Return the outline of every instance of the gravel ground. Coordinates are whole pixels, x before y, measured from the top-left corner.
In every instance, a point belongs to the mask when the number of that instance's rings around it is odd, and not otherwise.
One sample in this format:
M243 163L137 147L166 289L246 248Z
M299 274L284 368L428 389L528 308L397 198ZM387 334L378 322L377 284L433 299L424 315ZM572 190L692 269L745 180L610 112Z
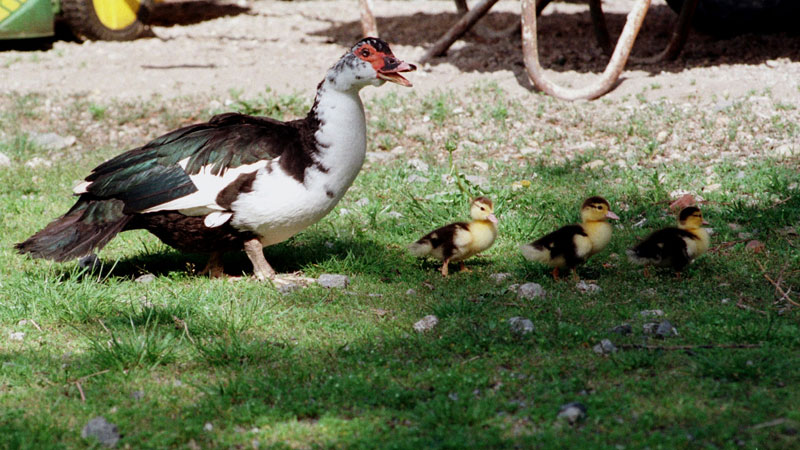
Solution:
M325 1L256 1L243 5L201 1L169 2L156 7L152 37L131 42L77 42L56 39L47 50L20 49L25 43L9 43L0 55L0 75L4 80L3 92L42 92L98 98L145 99L157 95L167 99L202 94L214 97L227 96L231 89L241 89L248 96L269 88L278 93L297 93L310 96L325 71L360 34L356 0ZM640 94L651 100L663 97L680 102L716 102L753 92L800 105L800 35L780 34L764 36L746 35L724 40L692 31L688 45L676 62L649 65L629 63L621 84L605 98L623 100ZM513 95L530 98L531 87L524 73L519 34L487 32L513 28L519 21L519 2L504 0L498 3L476 31L457 42L447 57L440 58L410 76L418 91L471 86L478 80L491 79ZM579 86L603 70L606 61L592 37L588 8L582 3L555 3L548 7L540 22L541 60L553 78L566 85ZM424 0L397 1L374 1L380 31L399 57L413 62L456 18L453 2ZM676 16L661 0L654 0L633 54L645 57L664 48ZM612 37L620 31L633 0L611 0L603 3ZM366 97L386 90L365 89Z

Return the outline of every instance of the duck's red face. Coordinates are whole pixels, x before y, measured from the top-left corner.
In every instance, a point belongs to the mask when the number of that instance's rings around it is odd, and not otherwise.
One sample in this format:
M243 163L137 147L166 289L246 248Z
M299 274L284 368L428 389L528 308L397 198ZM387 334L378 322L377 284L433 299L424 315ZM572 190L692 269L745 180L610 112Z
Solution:
M399 73L408 72L416 70L416 66L397 59L392 53L387 46L380 41L375 40L375 44L379 42L384 45L375 45L370 40L366 40L354 50L354 54L360 59L369 63L377 73L377 78L399 84L410 88L413 84Z

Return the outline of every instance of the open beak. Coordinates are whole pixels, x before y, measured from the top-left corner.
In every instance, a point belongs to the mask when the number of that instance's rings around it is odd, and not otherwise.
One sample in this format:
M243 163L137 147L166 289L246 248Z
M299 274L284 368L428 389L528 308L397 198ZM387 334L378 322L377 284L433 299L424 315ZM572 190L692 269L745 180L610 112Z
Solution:
M494 214L491 214L487 216L487 218L491 223L496 224L498 223L498 219L497 218Z
M605 217L611 219L619 220L619 217L613 212L609 210L606 214Z
M413 84L399 73L403 72L410 72L416 70L416 66L399 60L393 57L384 57L384 64L383 68L377 70L377 77L381 79L399 84L410 88Z

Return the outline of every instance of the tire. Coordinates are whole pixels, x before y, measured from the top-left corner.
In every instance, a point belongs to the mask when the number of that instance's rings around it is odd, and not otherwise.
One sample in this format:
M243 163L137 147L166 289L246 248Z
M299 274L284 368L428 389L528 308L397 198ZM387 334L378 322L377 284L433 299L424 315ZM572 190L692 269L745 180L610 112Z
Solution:
M63 18L72 31L78 38L90 40L105 40L122 41L133 40L143 36L148 31L146 22L150 6L150 0L61 0L61 7Z
M795 27L800 15L800 1L796 0L699 0L692 22L697 29L719 35L731 35L749 32L767 32L788 31ZM685 0L665 0L671 9L679 13Z

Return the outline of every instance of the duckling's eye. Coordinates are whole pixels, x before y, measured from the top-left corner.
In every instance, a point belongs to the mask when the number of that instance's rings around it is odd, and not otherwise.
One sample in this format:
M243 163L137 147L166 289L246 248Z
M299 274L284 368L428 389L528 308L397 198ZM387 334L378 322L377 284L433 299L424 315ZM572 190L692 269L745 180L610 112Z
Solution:
M365 48L361 50L360 53L362 57L369 57L370 55L370 50Z

